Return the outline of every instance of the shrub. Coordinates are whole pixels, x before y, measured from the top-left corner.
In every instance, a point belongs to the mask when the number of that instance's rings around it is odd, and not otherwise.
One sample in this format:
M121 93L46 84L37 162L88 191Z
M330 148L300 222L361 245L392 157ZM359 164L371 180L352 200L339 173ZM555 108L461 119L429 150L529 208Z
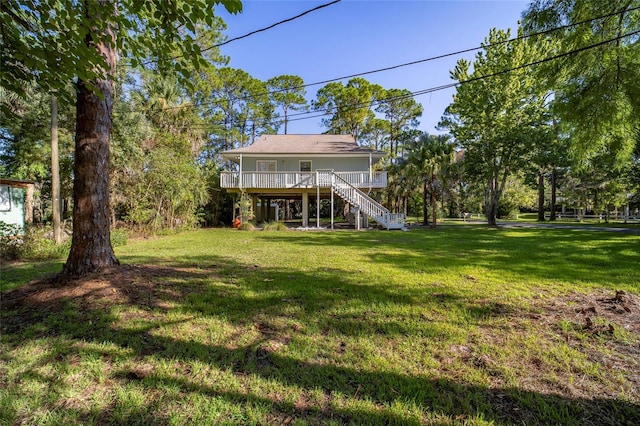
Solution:
M0 221L0 256L4 259L11 260L20 257L21 248L24 243L23 231L21 227L17 225L7 224L4 222Z
M238 229L248 231L253 231L256 229L254 225L250 222L243 222Z
M128 240L129 236L127 229L121 228L116 229L112 229L110 233L110 237L111 245L114 247L126 245Z
M24 243L21 250L20 257L27 259L34 259L38 260L59 258L65 256L69 253L71 243L71 239L69 238L61 244L56 245L52 234L51 228L39 226L28 227L24 239Z
M266 231L284 231L288 230L288 228L284 223L280 222L272 221L274 222L269 222L264 224L263 226L263 230Z

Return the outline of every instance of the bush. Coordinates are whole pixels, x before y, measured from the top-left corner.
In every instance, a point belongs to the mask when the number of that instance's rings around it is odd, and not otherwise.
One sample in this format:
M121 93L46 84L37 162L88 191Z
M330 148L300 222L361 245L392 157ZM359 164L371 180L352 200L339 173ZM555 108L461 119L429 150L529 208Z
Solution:
M53 234L51 228L40 226L33 226L27 227L26 232L23 233L22 228L16 225L10 225L0 221L0 256L4 259L10 260L19 259L41 260L46 259L54 259L66 256L70 252L71 239L67 238L62 244L56 245L53 239ZM128 240L128 231L125 229L115 229L111 231L111 243L113 247L125 245Z
M253 231L256 229L254 225L250 222L244 222L246 223L242 223L238 229L248 231Z
M12 260L20 257L21 248L24 243L23 231L21 227L17 225L6 224L5 222L0 221L0 255L3 259Z
M273 221L274 222L269 222L264 224L263 226L263 230L266 231L284 231L288 230L288 228L285 224L281 222L277 222Z
M112 229L110 234L110 238L111 244L114 247L126 245L129 237L128 231L122 227L117 229Z
M69 252L71 244L71 239L69 238L61 244L56 245L52 235L51 228L35 226L27 228L20 257L27 259L52 259L66 256Z

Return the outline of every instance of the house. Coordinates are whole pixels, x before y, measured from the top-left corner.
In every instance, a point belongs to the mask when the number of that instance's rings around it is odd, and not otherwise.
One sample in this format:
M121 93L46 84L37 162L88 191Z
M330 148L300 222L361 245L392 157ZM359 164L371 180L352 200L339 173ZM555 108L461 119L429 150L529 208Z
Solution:
M223 152L222 157L237 165L237 171L223 172L221 176L221 186L229 191L249 195L255 212L259 201L261 206L269 206L272 200L282 199L286 200L297 199L302 201L302 227L309 227L309 200L314 197L318 205L321 199L331 199L331 227L334 223L333 204L335 195L342 198L353 208L356 228L360 228L369 217L387 229L400 229L404 227L404 215L392 213L370 196L371 192L380 191L387 186L387 172L374 170L374 165L384 156L383 152L359 146L351 135L263 135L249 146ZM320 222L318 216L316 223L318 227ZM268 210L261 217L268 216Z
M33 219L33 203L34 183L29 181L4 178L0 178L0 222L10 225L16 225L23 229L25 223L32 223Z

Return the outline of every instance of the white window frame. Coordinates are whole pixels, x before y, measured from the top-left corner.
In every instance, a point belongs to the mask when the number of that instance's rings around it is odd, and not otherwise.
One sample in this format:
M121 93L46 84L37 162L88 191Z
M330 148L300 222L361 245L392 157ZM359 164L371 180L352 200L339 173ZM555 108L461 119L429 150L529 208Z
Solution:
M256 160L256 171L261 172L277 172L277 160ZM269 170L269 165L273 165L273 170ZM260 166L264 165L264 167Z
M312 171L312 160L299 160L299 171L301 172L308 173ZM305 163L309 163L309 170L304 170L302 169L302 165L303 161Z

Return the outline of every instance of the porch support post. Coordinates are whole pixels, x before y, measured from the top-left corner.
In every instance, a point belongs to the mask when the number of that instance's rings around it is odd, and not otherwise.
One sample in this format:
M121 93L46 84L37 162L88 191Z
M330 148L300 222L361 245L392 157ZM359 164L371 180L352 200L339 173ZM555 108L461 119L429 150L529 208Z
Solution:
M332 184L331 191L331 228L333 231L334 227L334 197L333 186Z
M372 166L372 153L369 153L369 186L370 190L372 186L373 173Z
M253 215L255 219L256 222L258 222L258 198L256 195L252 195L251 197L251 201L253 205L250 207L252 207Z
M267 214L266 216L265 202L266 198L262 197L261 200L261 222L266 222L266 220Z
M242 179L243 159L243 157L241 153L239 156L239 177L238 186L240 189L243 188Z
M269 222L272 220L271 213L270 205L271 203L271 198L267 198L266 208L266 212L267 222Z
M302 195L302 226L306 228L307 227L309 226L309 197L307 192L303 192Z
M320 187L318 184L317 189L317 206L316 206L317 220L316 227L320 229Z

